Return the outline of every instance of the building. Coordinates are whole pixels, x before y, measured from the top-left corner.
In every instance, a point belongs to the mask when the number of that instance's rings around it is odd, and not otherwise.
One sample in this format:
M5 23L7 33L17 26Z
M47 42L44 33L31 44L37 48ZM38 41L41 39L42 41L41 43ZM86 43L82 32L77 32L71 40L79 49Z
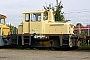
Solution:
M78 27L80 26L74 26L74 31L83 31L87 34L86 35L90 36L90 25L86 25L88 26L84 26Z

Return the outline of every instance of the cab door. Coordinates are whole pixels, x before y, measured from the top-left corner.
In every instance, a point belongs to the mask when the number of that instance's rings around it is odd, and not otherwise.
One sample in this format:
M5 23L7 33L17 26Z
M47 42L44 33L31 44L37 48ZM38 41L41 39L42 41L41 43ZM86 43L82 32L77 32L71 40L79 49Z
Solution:
M4 46L4 42L2 38L2 28L0 28L0 46Z
M6 36L9 34L10 30L9 28L3 28L2 32L3 30L3 35Z

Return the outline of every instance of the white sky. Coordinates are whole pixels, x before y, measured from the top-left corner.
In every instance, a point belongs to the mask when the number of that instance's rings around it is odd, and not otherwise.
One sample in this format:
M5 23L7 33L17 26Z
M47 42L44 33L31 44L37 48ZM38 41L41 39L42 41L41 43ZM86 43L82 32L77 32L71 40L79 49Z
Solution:
M47 4L52 3L53 3L54 7L55 6L56 0L0 0L0 13L6 15L7 17L7 22L11 22L12 23L16 26L20 23L21 23L22 19L21 15L22 17L22 12L24 11L35 10L39 10L43 8L43 4L44 6L46 1ZM89 20L90 22L90 16L89 18L90 14L89 15L90 11L90 4L90 0L62 0L62 3L64 7L63 9L63 13L64 12L68 14L65 14L65 18L68 19L70 19L73 24L77 24L75 23L80 22L84 24L90 24ZM85 12L84 13L81 11L89 11L89 12ZM70 12L77 12L75 14ZM82 13L77 13L78 11Z

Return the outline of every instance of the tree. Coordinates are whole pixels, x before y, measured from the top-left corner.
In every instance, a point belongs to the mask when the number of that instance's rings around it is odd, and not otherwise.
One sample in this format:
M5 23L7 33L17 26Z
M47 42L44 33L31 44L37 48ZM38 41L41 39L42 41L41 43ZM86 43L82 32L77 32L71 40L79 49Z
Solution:
M80 27L83 25L81 23L77 23L76 26L78 26L78 28L79 28L77 32L80 34L83 34L80 32L82 32Z
M63 7L62 3L61 5L61 0L58 4L58 0L56 0L57 4L56 3L56 7L53 7L52 5L52 8L50 3L48 8L46 4L46 6L43 6L45 10L52 9L54 11L55 15L54 15L55 17L55 21L64 21L65 19L62 11L61 11ZM48 13L46 12L45 12L46 14Z
M76 25L79 29L76 31L74 31L75 34L86 35L85 31L83 30L81 30L81 26L84 26L80 23L77 23Z
M58 4L58 0L56 0L57 4L56 9L55 13L56 11L55 17L55 21L64 21L64 16L61 10L62 10L63 6L61 3L61 0Z
M13 26L11 23L6 25L10 28L10 34L17 34L18 30L17 27Z
M79 27L84 26L80 23L77 23L76 26L81 26Z

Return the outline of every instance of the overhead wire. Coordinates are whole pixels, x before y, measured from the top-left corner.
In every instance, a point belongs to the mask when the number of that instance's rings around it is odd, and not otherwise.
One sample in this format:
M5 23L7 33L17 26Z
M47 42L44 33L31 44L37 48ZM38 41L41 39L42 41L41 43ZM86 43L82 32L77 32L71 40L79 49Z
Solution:
M71 19L73 21L74 19L75 21L78 20L79 21L80 19L83 19L83 20L85 19L85 20L90 20L90 17L89 16L90 16L90 10L89 9L82 9L82 10L65 11L65 13L64 14L66 19ZM11 23L13 23L15 25L15 24L20 24L22 22L22 15L20 15L18 14L18 15L10 15L10 16L8 15L9 17L8 17L9 19L14 19L15 20L15 22L12 21ZM13 16L15 16L14 18ZM17 21L18 19L19 21ZM75 20L75 19L77 19ZM74 14L74 15L73 15ZM16 19L16 20L15 20ZM20 21L21 21L21 22Z
M64 14L68 14L75 13L86 13L90 12L90 10L88 9L83 9L81 10L76 10L68 11L64 12Z

